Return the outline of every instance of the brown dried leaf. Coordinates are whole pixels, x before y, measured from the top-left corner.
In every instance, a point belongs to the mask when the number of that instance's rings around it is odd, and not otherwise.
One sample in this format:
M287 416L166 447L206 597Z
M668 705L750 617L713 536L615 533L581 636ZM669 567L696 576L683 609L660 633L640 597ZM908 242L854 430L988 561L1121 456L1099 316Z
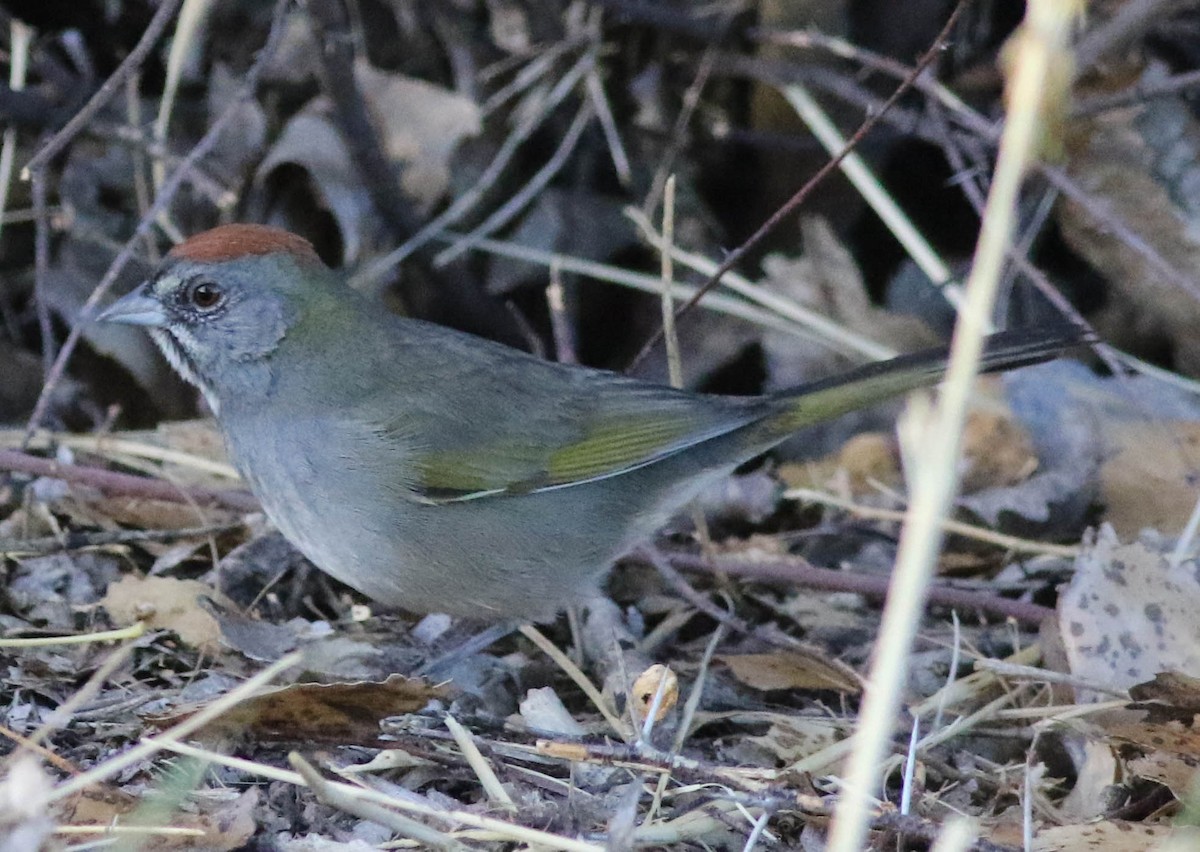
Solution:
M962 477L962 490L969 493L987 488L1010 487L1026 480L1037 470L1039 464L1029 433L1010 412L997 410L977 410L970 413L965 427L963 453L966 467Z
M1200 678L1190 677L1177 672L1160 672L1150 681L1133 686L1129 690L1131 697L1138 701L1158 701L1177 709L1200 710Z
M810 652L789 651L764 654L737 654L719 655L714 658L727 665L736 679L754 689L765 691L787 689L828 689L857 694L862 686L853 669L815 650Z
M400 183L406 193L423 205L429 206L441 199L449 187L451 158L460 141L480 134L482 127L479 106L465 96L419 79L378 71L361 62L355 71L365 99L381 131L382 141L389 159L405 164Z
M212 653L218 651L221 632L217 619L206 610L200 601L201 597L219 598L220 594L211 587L198 581L161 577L142 577L128 575L109 585L108 592L100 602L118 624L130 624L140 620L152 629L162 629L174 631L186 645Z
M1106 508L1104 518L1122 538L1131 538L1149 527L1169 535L1183 530L1195 501L1193 474L1200 445L1200 424L1189 421L1173 421L1157 419L1153 423L1116 421L1106 424L1105 432L1109 450L1100 472L1102 495L1101 499Z
M174 530L192 527L232 523L239 516L235 512L207 506L201 508L183 503L132 497L115 497L90 502L92 512L102 513L110 520L122 526L143 530Z
M386 717L419 711L431 700L445 695L445 690L419 679L394 675L383 681L325 684L295 684L265 691L241 703L204 729L210 735L263 740L333 743L374 743L379 735L379 722ZM193 705L153 719L154 724L166 727L190 717L205 705Z
M1194 793L1198 769L1200 765L1200 755L1181 755L1157 751L1150 754L1132 758L1126 764L1128 772L1137 777L1147 779L1166 786L1181 802Z
M832 745L849 734L850 730L846 722L827 716L801 715L763 711L735 711L731 712L698 712L694 720L693 731L707 724L718 722L725 724L759 727L764 723L768 725L766 733L760 736L745 736L738 739L751 743L783 764L791 764Z
M852 498L878 494L880 484L887 488L900 489L903 483L899 462L898 446L893 436L883 432L863 432L848 439L835 454L809 462L783 464L778 471L779 478L790 487L825 489L830 488L840 493L847 491Z

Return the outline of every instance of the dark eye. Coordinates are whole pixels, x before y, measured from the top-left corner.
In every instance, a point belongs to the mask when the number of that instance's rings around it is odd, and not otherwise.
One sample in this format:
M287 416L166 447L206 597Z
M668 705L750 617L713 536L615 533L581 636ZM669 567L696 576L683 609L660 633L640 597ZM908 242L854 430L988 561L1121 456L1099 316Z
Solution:
M205 311L210 310L218 306L224 300L224 292L219 286L210 281L198 281L189 285L186 295L187 301L195 308Z

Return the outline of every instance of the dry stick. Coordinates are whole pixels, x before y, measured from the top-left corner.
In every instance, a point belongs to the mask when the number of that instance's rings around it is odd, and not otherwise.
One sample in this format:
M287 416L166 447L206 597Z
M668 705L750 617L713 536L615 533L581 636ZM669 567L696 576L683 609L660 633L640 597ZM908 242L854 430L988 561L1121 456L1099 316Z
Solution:
M633 553L633 557L648 563L656 569L667 583L671 585L682 598L696 609L736 633L748 636L759 636L755 626L720 608L688 584L686 580L673 566L674 557L669 559L659 551L644 545ZM803 644L787 636L768 635L759 637L769 644L787 650L795 650ZM704 562L708 574L724 577L723 563L706 556L694 557Z
M457 221L482 198L484 194L495 182L521 146L545 120L553 109L565 99L594 64L594 56L590 52L584 54L576 63L551 89L537 106L507 137L473 187L454 200L443 212L427 223L403 244L352 277L351 283L355 285L374 284L395 266Z
M133 255L134 248L151 229L159 213L167 209L194 164L210 152L227 126L238 113L242 104L254 96L262 71L281 41L287 0L277 0L273 19L266 43L247 74L241 89L163 185L154 203L141 219L132 236L127 240L99 283L80 310L78 320L71 329L48 375L26 427L24 447L45 416L53 390L64 374L67 363L79 341L84 327L93 317L97 307ZM39 162L36 156L31 164Z
M1115 696L1123 700L1129 700L1129 689L1114 687L1111 683L1093 680L1068 673L1054 671L1033 666L1016 664L1007 661L983 658L974 661L975 671L987 671L1004 678L1043 683L1061 684Z
M148 158L145 146L136 144L130 148L134 196L139 216L144 214L151 204L152 194L148 179L152 166ZM140 73L130 74L125 86L126 118L129 128L142 128L140 88L141 77ZM144 241L144 249L148 258L156 264L160 259L155 241L148 233Z
M1200 282L1172 264L1153 246L1135 232L1105 203L1084 189L1060 167L1043 162L1034 165L1040 175L1057 189L1077 203L1090 217L1121 240L1125 245L1143 258L1161 274L1200 300ZM982 139L994 142L994 135L985 119L965 104L945 104L953 109L955 117ZM1039 274L1033 279L1036 286L1061 310L1068 304L1059 296L1051 297L1048 289L1037 282L1045 278ZM1029 261L1017 252L1010 252L1010 260L1016 262L1027 275L1031 275ZM956 161L961 162L961 158L956 155L951 159L952 147L946 147L947 138L943 137L939 142L953 165L957 168ZM968 194L979 212L981 208L974 195ZM1078 316L1072 308L1064 312L1064 316Z
M1001 682L1000 677L981 667L961 679L948 683L932 695L907 708L910 715L917 718L921 718L930 714L939 714L968 700L978 698ZM1004 663L1016 665L1031 665L1042 659L1042 647L1038 644L1033 644L1016 651L1003 660ZM985 658L972 656L973 666L982 662ZM940 729L940 724L931 729Z
M55 730L66 726L77 709L81 707L97 694L101 687L116 670L127 661L136 647L135 640L127 642L110 653L104 661L93 673L86 683L50 713L41 726L30 735L27 742L22 745L27 747L39 744ZM18 748L13 754L20 754L22 749ZM5 761L11 761L12 755Z
M955 281L949 266L920 232L915 224L881 183L865 160L855 151L845 155L840 167L842 173L922 273L934 283L946 299L956 306L960 296L960 287ZM793 83L779 87L780 92L828 154L833 155L846 146L844 139L833 121L803 84Z
M339 810L384 826L409 839L417 841L424 848L456 850L466 850L470 848L442 832L373 802L362 801L346 791L345 786L327 780L310 764L296 752L291 752L288 757L289 762L319 801Z
M146 498L176 503L215 503L236 511L251 512L260 510L258 502L248 492L179 486L166 481L116 472L94 467L65 464L12 450L0 450L0 470L47 477L92 486L109 495Z
M10 21L9 53L10 61L9 87L14 93L23 90L25 86L29 49L34 33L33 29L15 18ZM11 185L17 142L17 127L10 123L5 129L0 144L0 229L2 229Z
M499 240L483 239L478 241L475 249L492 254L546 267L557 266L560 271L573 273L607 283L623 286L657 296L662 292L661 278L597 262ZM717 293L709 296L703 305L706 309L736 317L753 324L807 340L814 339L815 335L774 308L767 310L738 297L732 297ZM694 294L697 290L689 285L673 284L672 291L676 300L682 300ZM439 238L449 240L453 235L447 234ZM673 256L678 260L680 256L676 251Z
M878 71L899 80L905 80L911 74L911 68L889 57L874 52L838 37L825 34L811 28L802 32L789 31L781 32L751 29L749 35L757 40L803 48L819 47L843 58L856 62L869 69ZM994 139L999 135L992 122L970 110L958 95L932 75L919 77L913 81L913 87L924 94L934 102L943 104L957 113L962 112L972 120L968 127L981 136ZM822 75L814 74L813 85L826 87L831 94L842 94L846 90L829 87L820 79ZM772 85L777 85L778 81L771 80Z
M325 87L333 103L336 116L354 163L362 178L372 202L389 231L396 235L413 233L416 229L412 206L406 202L400 190L393 170L384 152L376 129L354 74L354 45L346 8L341 0L303 0L302 4L313 22L321 45L320 58Z
M434 256L433 263L436 268L451 262L473 247L480 238L488 236L506 225L533 201L559 172L573 153L584 131L595 115L594 108L590 101L584 101L553 154L532 177L499 208L493 212L477 227Z
M59 447L65 447L74 451L95 455L132 467L143 461L159 462L220 478L236 483L242 480L232 464L212 460L186 452L137 440L116 437L112 434L91 434L57 433L47 431L35 434L30 449L50 450ZM0 430L0 446L12 439L10 430Z
M480 118L485 118L509 100L527 89L549 73L555 61L562 55L587 42L584 35L577 35L563 40L544 50L537 53L522 66L513 79L490 95L479 108ZM479 76L482 83L494 76L488 73L486 69Z
M136 529L123 529L111 531L89 532L66 531L58 536L47 536L28 539L16 539L0 538L0 557L10 557L40 555L75 550L147 542L170 543L184 539L210 537L215 534L237 530L245 526L242 521L229 524L214 524L205 526L185 528L140 530Z
M802 30L781 30L755 26L748 29L745 36L756 42L803 49L819 49L831 53L835 56L855 62L867 69L878 71L903 80L912 69L895 59L876 52L838 36L829 35L812 26Z
M931 47L919 60L911 71L884 103L880 111L868 117L849 139L842 151L832 158L803 186L744 242L730 253L713 274L688 301L677 309L675 315L677 319L690 311L701 298L718 284L723 276L744 258L748 252L756 246L802 204L817 186L838 167L843 160L875 126L898 99L911 88L918 77L939 54L942 46L965 6L965 0L960 0ZM649 339L627 369L632 371L640 364L662 337L661 327Z
M21 176L27 180L31 173L47 165L87 123L117 92L127 77L140 67L164 31L167 25L178 9L183 0L164 0L155 13L138 43L101 87L64 127L53 136L24 167Z
M1081 547L1074 545L1047 544L1002 533L951 519L943 521L943 528L948 532L979 541L989 543L1015 553L1042 554L1074 559L1081 553ZM843 510L860 518L886 521L903 522L906 516L906 512L863 505L815 490L798 488L787 490L783 495L783 499L813 502Z
M99 763L86 772L58 785L48 797L49 802L56 802L109 778L126 768L149 758L170 743L180 740L201 729L249 697L285 670L299 663L304 656L298 652L293 652L255 675L185 720L157 736L153 741L145 740L117 756Z
M577 665L532 624L524 623L519 626L518 630L556 663L580 688L591 701L617 735L626 742L633 740L633 731L610 707L608 702Z
M1045 163L1040 163L1035 166L1041 174L1058 188L1078 201L1085 211L1102 225L1120 235L1129 247L1168 278L1194 294L1200 293L1200 283L1174 266L1155 248L1131 231L1129 227L1090 195L1060 169ZM993 146L998 138L996 125L972 109L938 83L922 76L914 81L913 87L927 95L933 104L939 104L951 110L956 119L969 133ZM893 76L901 76L910 73L903 65L844 43L844 49L833 51L839 55L845 55L865 65ZM778 34L769 40L805 46L810 38L814 44L824 46L824 42L842 43L825 35L819 41L814 33L806 33L801 36L797 34ZM851 96L843 89L837 90L826 87L832 94L848 102L862 106L875 113L884 108L865 96ZM926 131L909 129L918 137L942 145L947 152L945 134L939 136ZM740 62L736 65L756 78L771 77L755 70L762 64ZM890 116L885 120L894 124Z
M482 753L470 732L450 714L446 714L444 721L469 766L474 772L491 804L499 807L511 813L517 813L518 807L501 783L495 772Z
M1043 175L1060 189L1078 196L1076 200L1094 217L1111 221L1113 229L1120 232L1128 245L1188 291L1195 292L1196 286L1191 278L1175 269L1152 247L1126 227L1124 223L1106 212L1106 205L1098 202L1088 202L1089 196L1059 170L1043 164L1041 168ZM1090 324L1030 260L1025 246L1021 250L1009 246L1008 259L1059 313L1078 327L1090 329ZM1155 375L1162 380L1172 380L1156 370L1106 345L1096 344L1091 348L1121 384L1126 382L1124 364L1143 374ZM939 144L952 168L959 174L968 172L956 138L946 125L940 103L932 102L930 115L943 131ZM978 215L982 215L985 201L974 179L962 182L964 194ZM1194 535L1193 522L1200 525L1200 500L1198 500L1184 533L1177 541L1173 558L1179 558L1190 538L1189 529ZM1181 439L1167 430L1162 430L1166 441L1174 446L1181 456L1187 457ZM1196 73L1194 83L1200 83L1200 73ZM1031 242L1036 232L1031 229L1029 235ZM1083 114L1079 109L1072 114Z
M328 782L328 790L336 790L360 801L372 802L435 819L502 833L503 838L530 845L573 852L604 852L603 846L553 834L467 811L438 809L426 802L391 797L379 791L357 787L341 782ZM298 786L308 786L302 775L297 773L195 747L176 741L164 741L160 738L142 741L177 753L196 757L249 774Z
M558 264L552 264L549 270L550 283L545 290L551 324L552 335L555 347L555 358L559 363L578 364L578 359L574 333L571 321L567 314L561 270Z
M1016 251L1015 247L1008 247L1008 260L1064 318L1079 328L1091 328L1090 324L1079 312L1059 291L1025 253ZM966 175L975 170L967 167L964 155L959 145L960 137L951 131L943 113L942 103L932 102L930 115L940 133L940 138L934 140L941 148L955 174ZM966 179L959 182L968 201L978 216L982 217L986 201L983 191L976 179ZM1112 348L1102 344L1094 344L1092 349L1115 376L1123 379L1124 371L1120 358Z
M726 574L769 583L786 583L820 590L854 592L876 599L886 598L889 579L887 575L867 575L816 567L797 557L774 558L769 561L742 559L722 556L714 563ZM978 593L935 585L929 590L928 602L932 605L993 614L1035 627L1056 613L1054 609L1024 601L1007 599L994 595ZM686 571L712 573L713 567L706 559L689 554L671 554L668 561Z
M168 165L178 165L183 158L169 150L167 145L150 137L139 128L124 124L116 125L97 120L92 127L93 136L103 141L115 141L133 149L140 153L161 160ZM237 193L221 184L216 174L208 174L203 167L195 164L188 175L189 185L224 214L232 209L238 201ZM139 211L147 209L152 201L152 194L148 194ZM150 188L143 187L148 193Z
M691 725L699 708L712 660L716 650L724 638L724 624L718 623L707 644L686 702L667 761L668 767L665 772L660 773L652 801L642 822L643 827L649 826L660 808L662 800L672 776L673 764L682 751L690 732Z
M632 182L632 171L628 155L623 144L610 103L597 70L593 68L587 73L585 83L588 96L596 112L618 180L623 187L628 187Z
M165 145L170 124L184 71L208 14L214 5L213 0L184 0L173 31L165 65L165 75L156 115L150 129L151 137L161 145ZM173 222L167 212L163 211L155 218L159 229L174 243L183 242L184 236ZM166 174L166 165L162 158L155 158L149 166L154 192L161 188Z
M74 776L80 774L81 770L74 764L46 747L32 742L27 738L0 723L0 736L23 748L34 753L69 776Z
M669 145L658 166L650 189L641 207L643 214L648 218L652 217L662 195L667 180L672 171L675 159L683 145L687 129L698 105L704 88L712 73L718 51L717 47L726 33L739 6L732 3L723 16L719 31L706 47L694 77L682 99L681 107L669 136Z
M39 169L31 174L31 191L35 221L35 254L34 301L41 342L44 381L49 377L54 363L54 339L51 315L46 293L49 258L49 223L47 214L46 191L46 178L44 169Z
M140 638L145 631L144 623L139 621L127 627L110 630L79 634L17 638L0 638L0 649L41 648L65 645L74 645L97 644L103 642L133 640Z
M879 763L890 740L908 660L942 536L940 521L952 503L956 484L954 469L961 448L966 412L983 345L983 333L991 311L1023 177L1036 156L1037 142L1058 96L1065 100L1069 77L1069 33L1075 18L1073 7L1050 0L1031 0L1016 40L1007 93L1007 119L973 265L953 339L946 381L936 412L922 424L931 430L918 445L915 433L910 446L920 448L919 466L914 470L911 515L901 535L895 572L881 621L880 637L871 666L869 682L828 844L830 852L854 852L862 848L869 820L869 801Z
M897 352L849 329L816 310L805 306L792 299L755 284L738 273L728 271L722 280L722 287L740 297L742 302L760 306L804 329L811 339L842 352L883 361L896 356ZM630 207L624 212L634 223L643 239L659 251L668 253L673 260L700 274L711 274L718 266L705 256L683 250L666 242L640 210ZM711 306L722 294L710 294L705 304Z

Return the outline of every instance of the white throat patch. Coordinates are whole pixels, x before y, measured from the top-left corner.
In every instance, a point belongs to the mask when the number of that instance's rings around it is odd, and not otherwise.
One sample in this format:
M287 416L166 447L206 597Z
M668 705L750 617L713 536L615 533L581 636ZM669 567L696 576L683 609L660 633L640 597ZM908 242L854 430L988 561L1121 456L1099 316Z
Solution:
M188 354L188 350L195 347L195 340L188 331L180 328L165 329L161 328L150 328L148 330L157 346L175 371L186 381L199 388L214 415L219 415L219 401L213 389L199 377Z

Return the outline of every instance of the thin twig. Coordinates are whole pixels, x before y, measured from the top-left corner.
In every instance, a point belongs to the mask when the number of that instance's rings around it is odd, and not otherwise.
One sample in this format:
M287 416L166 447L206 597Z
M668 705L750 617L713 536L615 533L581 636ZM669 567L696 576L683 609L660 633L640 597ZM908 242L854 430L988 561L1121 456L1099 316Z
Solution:
M578 364L577 350L571 318L567 314L561 268L556 264L552 264L549 270L550 282L546 289L546 296L555 351L555 358L559 363Z
M687 138L687 131L695 111L699 105L701 95L712 73L719 46L738 10L737 4L731 4L723 11L719 31L706 47L693 78L682 98L680 109L668 137L669 144L658 165L649 191L640 208L647 218L651 217L661 198L668 178L672 173L674 163Z
M130 640L110 653L84 684L65 701L57 706L45 719L42 724L28 739L26 746L39 744L54 731L67 725L75 711L91 700L112 674L127 661L137 647L136 640Z
M28 179L29 175L49 163L86 124L117 92L127 77L140 67L161 36L169 22L176 13L183 0L165 0L159 6L139 41L116 69L91 98L28 162L22 172L22 177Z
M80 483L96 488L109 495L138 497L178 503L215 503L237 511L257 511L259 506L256 500L246 492L230 490L226 491L195 487L184 487L160 480L126 474L93 467L65 464L12 450L0 450L0 469Z
M566 98L593 65L595 59L591 53L585 53L575 64L549 91L511 132L472 187L452 202L447 209L424 225L403 244L356 274L351 281L353 286L361 287L377 283L394 267L456 222L478 203L485 193L497 180L521 146L546 119L554 108Z
M320 55L324 87L333 103L336 116L352 160L383 223L394 236L411 235L417 228L412 206L404 198L392 167L385 154L380 139L355 75L355 48L346 7L342 0L302 0L315 27L320 46Z
M35 219L34 262L34 302L41 342L42 363L44 379L49 379L54 362L55 342L51 313L47 294L49 265L49 240L50 224L47 213L46 192L46 174L40 168L31 175L31 192Z
M149 542L168 543L186 539L205 537L242 528L244 523L239 521L231 524L215 524L190 528L155 530L121 530L90 532L66 531L60 536L47 536L29 539L12 539L0 538L0 557L13 558L19 556L39 555L72 550Z
M470 732L450 714L446 714L444 721L465 759L474 772L491 803L511 813L516 813L518 809L515 803L483 755Z
M9 52L9 87L11 91L18 92L24 90L27 74L29 49L34 35L32 28L15 18L10 21ZM5 129L0 144L0 229L2 229L7 211L7 203L11 188L17 144L17 127L11 122Z
M721 556L712 561L693 555L672 553L668 557L671 563L684 570L711 573L715 568L727 574L768 583L786 583L808 588L859 593L875 599L886 598L889 578L883 575L878 576L816 567L797 557L775 557L768 561ZM995 595L983 594L942 586L934 586L929 590L928 603L933 606L952 607L967 611L993 614L1036 627L1055 614L1055 610L1025 601L1008 599Z
M597 70L593 67L586 76L587 92L600 123L610 154L614 169L622 186L627 187L632 183L632 171L628 155L621 140L610 103Z
M943 529L947 532L1000 547L1013 553L1042 554L1074 559L1081 551L1080 546L1051 544L1004 534L981 527L945 518L942 523ZM868 519L903 522L907 516L906 512L862 505L811 489L797 488L786 491L783 498L817 503L841 509L861 518Z
M135 247L152 228L159 213L168 208L194 164L210 152L228 125L239 113L243 103L253 97L264 69L281 41L288 0L277 0L271 26L266 43L248 72L240 90L163 185L154 203L140 220L134 232L111 263L104 276L80 309L78 319L68 334L47 377L26 427L26 443L45 417L54 389L60 380L86 326L93 318L99 305L133 255Z
M50 803L56 802L116 775L124 769L150 758L169 744L183 739L224 715L235 706L248 698L280 674L299 663L303 656L300 652L294 652L284 657L173 727L160 734L153 740L145 740L114 757L99 763L91 769L57 786L47 798Z
M914 461L911 511L901 535L896 562L860 716L829 840L829 852L856 852L863 847L868 824L871 793L876 788L878 767L890 741L912 648L943 534L940 523L953 499L957 482L955 474L967 409L1006 252L1013 232L1014 213L1024 176L1038 157L1038 140L1058 105L1067 98L1070 32L1081 7L1044 0L1030 0L1016 43L1007 93L1007 119L973 264L958 315L945 382L936 410L918 423L918 413L906 419L911 432L910 446L920 457Z
M621 739L629 742L633 737L633 733L629 727L611 708L607 700L574 662L533 625L523 624L517 629L555 662L581 689Z
M1156 98L1171 97L1186 93L1193 88L1200 87L1200 70L1193 70L1154 80L1138 80L1125 89L1108 94L1100 94L1081 99L1072 110L1072 117L1084 117L1118 108L1145 103Z
M663 285L660 299L663 334L667 351L668 372L671 386L678 388L683 388L683 376L680 349L675 323L675 317L671 293L674 282L673 258L675 223L675 175L667 178L664 188L663 203L662 241L660 249L660 272Z
M292 752L288 757L289 762L320 802L344 812L387 827L393 831L418 843L424 848L455 850L467 850L466 846L438 830L411 818L397 813L376 802L365 801L346 790L349 785L328 781L298 753Z
M496 832L504 839L525 844L570 852L606 852L602 846L514 824L461 809L455 810L436 808L425 801L391 797L381 792L337 782L330 782L330 787L358 800L375 803L444 821L450 824L458 823ZM307 786L303 777L297 773L199 748L175 741L169 742L147 739L142 742L158 744L162 749L200 758L252 775L299 786Z
M559 172L573 153L584 131L594 116L594 110L590 101L584 101L553 154L522 187L472 231L458 239L435 256L433 262L435 267L440 267L453 261L472 248L480 238L491 235L506 225L533 201Z
M564 254L546 251L514 243L482 238L475 246L477 250L545 267L557 266L562 271L581 275L608 283L615 284L657 296L661 291L661 278ZM770 310L764 310L740 298L734 298L719 293L709 295L702 304L705 309L737 317L754 324L807 340L818 339L804 327ZM697 288L677 283L672 287L673 297L679 302L695 294ZM676 251L673 255L678 262L680 254ZM453 235L445 235L444 239L451 239Z
M1059 167L1043 163L1040 172L1045 179L1079 206L1112 239L1116 239L1140 256L1161 275L1177 285L1195 300L1200 301L1200 283L1191 275L1174 265L1144 237L1136 232L1112 210L1111 204L1093 195Z
M1165 18L1176 12L1194 4L1191 0L1132 0L1117 7L1115 13L1099 26L1084 35L1075 47L1075 60L1080 72L1086 71L1107 54L1129 44L1147 31L1162 24Z
M959 2L934 42L932 47L922 56L906 78L897 87L884 104L880 112L870 115L848 140L844 149L819 169L816 174L776 211L745 241L728 255L709 279L699 288L694 296L676 310L676 318L681 317L689 311L712 289L719 283L724 274L733 268L756 246L800 206L820 183L837 168L842 161L880 121L882 115L910 88L926 68L939 55L942 46L964 8L964 2ZM646 343L627 369L631 370L640 364L662 337L661 327Z

